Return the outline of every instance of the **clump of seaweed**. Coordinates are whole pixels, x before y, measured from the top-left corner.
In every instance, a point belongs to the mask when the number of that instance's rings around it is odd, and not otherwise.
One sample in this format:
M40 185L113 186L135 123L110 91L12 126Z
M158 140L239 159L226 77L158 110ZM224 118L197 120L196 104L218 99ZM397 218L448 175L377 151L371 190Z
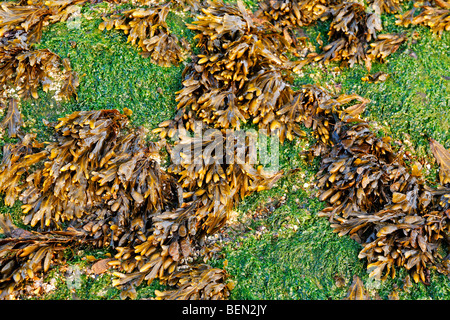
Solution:
M283 36L268 25L258 23L257 19L239 1L237 7L217 1L209 3L209 8L202 10L202 14L188 27L198 33L195 38L199 40L197 45L202 50L183 71L183 88L178 92L176 97L178 111L174 121L162 122L160 131L162 137L173 134L180 129L192 130L197 120L220 129L240 129L241 124L251 121L269 133L273 129L277 129L278 124L276 111L291 100L293 92L289 83L289 69L293 64L283 55L289 44Z
M379 15L366 12L364 6L360 4L351 2L345 2L330 9L325 17L332 17L332 20L329 33L329 37L330 43L323 48L323 52L314 57L314 61L322 61L326 63L332 61L341 61L351 67L356 63L365 64L369 59L366 53L369 41L376 39L376 33L382 30L381 21Z
M9 137L13 137L14 138L18 136L19 134L20 127L23 125L23 121L22 116L18 108L17 100L11 98L9 100L7 112L5 116L0 124L1 129L7 129Z
M82 243L86 244L88 241L79 237L80 235L76 230L70 229L63 231L39 232L29 231L16 227L11 221L10 217L1 215L0 218L0 229L7 238L0 239L0 299L4 299L11 295L18 284L31 280L39 273L48 271L53 264L61 263L64 259L64 250L73 247L78 246Z
M377 14L388 13L394 13L399 11L402 0L369 0L368 2L372 7Z
M47 49L32 50L20 37L10 41L5 45L0 47L0 72L5 76L1 78L0 83L1 90L0 91L1 95L7 95L6 91L14 89L19 96L23 98L32 97L38 99L38 88L42 87L44 92L48 91L52 81L52 75L58 72L61 64L61 60L59 56ZM68 94L72 96L73 92L64 92Z
M260 191L271 187L281 176L282 172L274 174L265 172L261 167L255 168L251 158L251 137L240 138L233 134L225 135L220 130L207 131L199 137L181 136L171 150L171 158L172 162L167 171L179 180L180 195L182 204L173 209L155 213L151 215L154 227L152 234L133 252L125 248L114 257L121 261L121 266L134 265L139 261L142 265L138 272L119 280L116 284L123 285L133 283L137 285L143 280L152 280L155 276L164 281L173 278L172 274L179 263L188 259L200 245L204 238L217 232L225 225L229 215L240 199L256 191Z
M141 130L124 131L129 118L115 110L93 111L77 112L61 119L55 127L56 133L56 142L48 143L46 147L34 141L33 136L28 136L16 145L6 145L0 171L1 191L6 193L6 205L13 205L17 198L23 202L24 223L37 228L38 232L51 232L56 229L63 229L63 223L69 223L72 228L77 230L77 236L82 244L86 240L90 245L119 247L123 245L136 245L148 239L147 223L151 223L151 214L178 205L176 181L158 167L158 148L155 144L145 145L144 136ZM8 262L2 259L2 264Z
M341 1L308 0L267 0L260 3L258 12L256 13L259 17L267 19L277 28L282 29L286 27L301 27L310 25L317 20L328 10L330 5L336 4Z
M70 15L77 11L79 7L77 6L86 2L86 0L68 0L58 1L52 0L48 1L36 0L23 2L25 3L3 2L0 11L0 35L3 36L22 31L27 34L27 43L29 44L39 42L41 38L43 26L47 23L54 23L60 21L66 21Z
M369 59L373 61L377 60L381 62L385 62L386 58L393 53L397 51L401 44L407 40L407 37L405 33L399 34L379 34L375 41L370 44L370 48L367 52Z
M68 238L54 240L70 244L87 244L98 247L110 246L118 250L110 264L118 268L113 285L122 289L124 296L134 297L135 287L145 280L149 283L155 279L177 281L173 273L188 262L189 258L200 245L205 236L213 234L221 228L239 199L253 192L271 187L281 175L266 173L250 161L250 142L231 135L225 138L219 130L212 135L204 134L199 146L187 136L174 146L171 155L174 164L166 171L159 166L159 144L145 142L144 131L127 127L130 111L126 108L123 115L116 110L80 111L62 118L54 125L56 141L43 144L35 141L35 136L28 135L16 145L6 145L0 169L0 180L1 192L6 194L5 203L12 206L18 198L23 203L24 223L36 229L36 239L25 242L20 238L7 238L4 242L4 259L0 257L0 265L8 271L6 275L9 279L16 269L10 269L10 249L25 248L28 243L33 246L21 258L27 257L33 261L13 265L18 269L29 265L33 273L41 260L35 260L32 248L45 248L41 251L51 257L46 238L56 229L65 230L66 224L70 226L71 233L60 233ZM17 285L33 276L18 278L8 283L3 289L10 293L10 286ZM185 155L191 150L196 156L200 151L200 164ZM221 278L214 276L210 280L217 284L225 279L223 271L217 271ZM216 146L221 143L220 147L233 146L222 154ZM50 262L46 262L44 269L48 269Z
M424 5L420 3L415 3L412 9L400 15L396 15L397 20L395 24L407 27L410 25L422 25L430 27L432 32L436 34L441 38L443 31L450 31L450 3L446 1L441 0L437 1L434 1L434 5ZM421 9L418 15L414 15L417 9Z
M54 23L58 21L64 21L78 9L78 5L84 3L84 0L69 0L65 1L31 1L28 6L9 2L3 3L0 9L0 33L1 37L0 46L0 71L3 76L0 81L0 95L10 97L13 89L20 97L25 98L29 97L38 98L37 90L41 87L45 92L49 89L55 74L59 74L61 65L65 68L65 73L62 88L58 96L67 99L76 94L76 88L78 84L77 76L71 69L67 59L62 60L59 56L47 49L33 50L32 44L40 41L43 27L46 23Z
M181 43L176 36L169 32L166 20L168 14L171 6L171 1L164 4L147 8L135 8L121 12L120 14L115 14L108 17L103 17L103 21L99 26L99 30L110 30L114 28L122 31L128 35L127 40L133 45L137 45L142 51L139 53L144 57L150 57L155 64L162 66L167 67L177 64L184 59L184 50Z
M378 137L368 122L358 119L363 109L361 104L343 109L333 110L324 116L331 125L328 147L322 148L321 166L317 176L318 199L330 205L319 214L329 218L332 227L340 236L348 235L364 246L358 257L367 259L370 276L385 280L388 276L395 277L395 267L401 266L410 271L414 280L428 283L429 266L435 266L440 272L448 273L445 258L440 255L439 248L446 245L449 231L448 217L450 190L443 185L436 190L427 186L417 166L408 167L403 160L403 154L395 152L388 137ZM432 141L433 150L442 168L441 183L445 184L448 178L446 172L448 152L436 142Z
M222 300L228 297L233 286L233 282L226 283L224 280L228 275L222 269L212 268L207 265L203 264L196 267L178 271L168 278L168 284L172 286L176 285L180 288L176 290L170 290L162 292L155 290L157 300Z

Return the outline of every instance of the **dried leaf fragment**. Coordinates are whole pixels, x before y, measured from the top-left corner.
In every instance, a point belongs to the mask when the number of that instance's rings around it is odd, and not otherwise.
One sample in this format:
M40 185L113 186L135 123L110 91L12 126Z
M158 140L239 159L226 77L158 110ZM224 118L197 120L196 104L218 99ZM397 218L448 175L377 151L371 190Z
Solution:
M110 268L110 265L107 263L110 261L115 260L111 258L105 258L107 259L102 259L96 262L92 265L91 270L93 273L98 275L103 273Z

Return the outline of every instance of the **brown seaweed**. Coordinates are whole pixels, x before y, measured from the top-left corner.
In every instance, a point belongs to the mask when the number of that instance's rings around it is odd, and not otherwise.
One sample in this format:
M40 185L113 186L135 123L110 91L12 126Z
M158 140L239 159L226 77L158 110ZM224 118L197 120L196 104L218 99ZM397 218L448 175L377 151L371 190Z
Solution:
M399 11L402 0L371 0L367 2L372 6L372 7L377 14L388 13L394 13Z
M421 5L420 3L416 3L412 9L402 14L396 16L397 20L395 24L407 27L410 25L422 25L430 27L432 32L436 34L441 37L443 32L450 30L450 4L445 1L433 1L436 3L433 5ZM414 15L418 8L420 10L418 15Z
M115 14L108 17L103 17L103 21L99 26L99 30L110 30L114 28L123 31L127 36L127 41L133 45L137 45L142 51L139 53L144 57L150 57L154 63L162 66L167 67L177 64L184 59L184 51L180 42L175 35L169 33L166 18L169 13L171 2L162 5L145 8L137 8L123 11L119 14Z
M377 38L376 33L382 30L380 18L377 14L366 12L364 6L360 4L351 2L345 2L330 9L325 17L332 16L332 20L329 33L329 39L330 43L323 48L323 52L314 58L315 61L322 61L326 63L332 61L341 61L348 64L351 68L355 63L364 64L369 60L366 53L369 42Z
M0 93L9 97L13 95L11 91L16 91L19 96L23 98L29 97L38 98L37 89L42 86L43 91L48 91L52 83L53 75L59 73L61 64L65 67L66 76L60 96L67 99L76 94L75 89L77 85L75 73L69 67L67 58L63 62L59 56L47 49L34 50L30 45L40 41L43 25L48 22L53 23L60 21L65 21L74 11L78 9L78 5L84 3L84 0L67 0L65 1L32 1L27 5L21 5L10 2L4 3L0 9L0 34L2 38L0 44L0 71L3 75L0 81L1 88ZM72 89L65 90L68 86Z

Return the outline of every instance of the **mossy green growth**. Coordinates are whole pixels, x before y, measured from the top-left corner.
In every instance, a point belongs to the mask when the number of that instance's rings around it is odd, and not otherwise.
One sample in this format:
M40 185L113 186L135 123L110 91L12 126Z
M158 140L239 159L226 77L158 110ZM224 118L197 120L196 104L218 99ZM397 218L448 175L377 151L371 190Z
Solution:
M231 299L338 299L344 296L348 287L341 285L336 285L336 279L343 279L348 285L354 274L364 274L364 265L356 258L361 246L349 238L341 238L334 234L327 221L317 217L317 211L324 206L311 196L311 191L297 185L301 172L279 182L279 187L266 192L264 196L273 199L282 199L283 204L275 210L266 218L251 223L248 228L248 232L239 235L225 247L225 253L228 265L226 269L236 281L236 287L232 292ZM276 191L284 191L282 197Z

